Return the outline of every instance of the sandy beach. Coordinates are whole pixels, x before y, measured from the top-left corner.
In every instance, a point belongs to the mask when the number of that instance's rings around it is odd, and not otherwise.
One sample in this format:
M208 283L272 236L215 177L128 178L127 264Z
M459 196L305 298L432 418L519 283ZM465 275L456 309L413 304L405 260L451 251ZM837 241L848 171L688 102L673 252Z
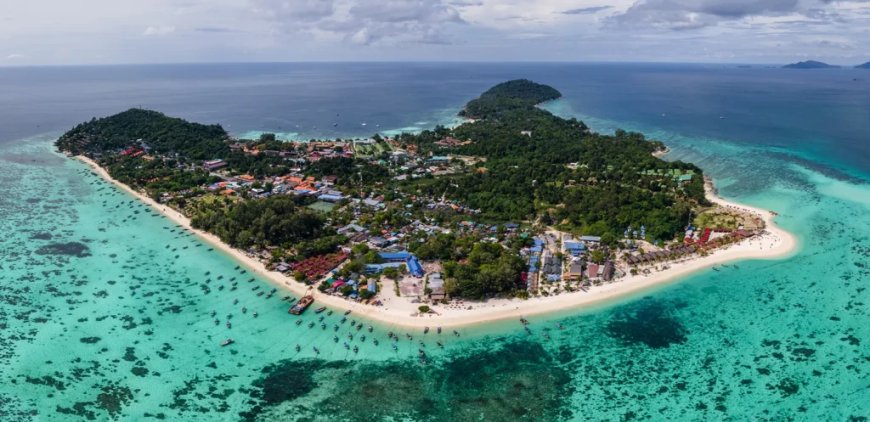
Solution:
M716 251L705 257L696 257L680 262L668 263L669 268L649 274L630 275L608 284L592 287L587 290L525 300L515 299L495 299L484 302L463 301L462 307L431 306L436 314L416 316L419 303L411 303L409 299L396 297L391 288L382 288L381 299L384 305L379 307L359 304L334 296L323 294L278 272L268 271L262 263L240 251L225 244L212 234L191 227L190 220L181 213L150 198L111 178L107 172L86 156L75 157L91 167L95 173L152 207L178 225L192 232L214 247L223 251L278 287L300 295L311 293L315 298L315 307L322 305L344 310L352 310L355 315L364 316L388 325L407 327L457 327L508 319L516 319L597 304L664 285L696 272L721 264L747 259L775 259L784 257L796 251L797 243L793 235L773 223L774 214L769 211L727 201L715 195L708 185L707 196L713 202L723 206L757 214L766 222L766 229L764 234Z

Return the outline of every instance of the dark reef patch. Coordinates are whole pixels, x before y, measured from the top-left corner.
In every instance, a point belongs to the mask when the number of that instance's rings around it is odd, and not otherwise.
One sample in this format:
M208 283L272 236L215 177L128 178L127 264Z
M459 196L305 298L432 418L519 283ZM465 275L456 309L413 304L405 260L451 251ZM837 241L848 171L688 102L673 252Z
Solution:
M90 256L90 252L88 247L85 244L77 242L68 242L64 243L52 243L41 247L36 250L36 253L40 255L63 255L67 256L84 257Z
M539 343L519 341L488 349L466 353L424 366L415 361L359 362L308 360L301 361L285 360L262 369L263 377L254 382L250 391L252 407L239 415L246 420L286 416L289 410L297 419L350 420L380 420L451 421L480 420L483 414L489 420L570 420L571 412L563 399L573 393L570 372L559 365ZM354 406L336 397L365 397L365 406Z
M626 305L616 310L606 326L606 331L609 336L620 340L626 344L643 344L652 348L666 348L673 344L683 344L687 339L687 331L681 323L672 313L674 305L657 300L647 299Z

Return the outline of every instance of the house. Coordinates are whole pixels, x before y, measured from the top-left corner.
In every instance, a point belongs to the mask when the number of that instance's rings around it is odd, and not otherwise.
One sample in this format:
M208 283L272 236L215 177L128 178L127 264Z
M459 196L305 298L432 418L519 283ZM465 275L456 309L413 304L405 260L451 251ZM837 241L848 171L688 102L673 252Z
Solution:
M612 261L607 261L604 265L604 267L602 273L602 277L604 281L610 281L612 280L615 273L615 267Z
M380 258L387 262L404 262L411 258L413 255L405 250L400 252L380 252L379 254Z
M579 240L583 242L601 243L601 237L599 236L581 236Z
M532 131L530 131L525 130L520 132L520 133L522 136L526 136L531 137L532 135Z
M337 232L340 234L344 234L348 233L352 231L356 233L363 233L367 230L363 227L356 224L349 224L345 226L338 229Z
M224 167L228 165L227 164L224 160L218 159L214 159L216 160L211 160L203 162L203 166L206 170L210 171L213 171Z
M582 242L573 240L563 241L563 249L566 254L576 257L580 255L586 250L586 246Z
M599 276L599 265L595 263L590 263L587 268L587 275L589 279L598 278Z
M569 264L568 269L565 276L570 279L574 279L578 280L582 278L583 272L583 266L581 260L574 260Z
M334 185L339 177L333 175L329 175L327 176L323 176L321 180L325 185L330 186Z
M378 249L383 248L388 246L392 243L391 242L384 238L379 236L374 236L376 237L371 237L368 241L369 245L373 247Z

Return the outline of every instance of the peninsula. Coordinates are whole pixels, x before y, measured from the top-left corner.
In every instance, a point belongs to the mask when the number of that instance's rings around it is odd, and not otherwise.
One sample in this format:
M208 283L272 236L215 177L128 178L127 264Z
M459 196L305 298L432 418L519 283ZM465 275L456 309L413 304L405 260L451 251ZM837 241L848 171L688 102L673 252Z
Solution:
M612 136L594 133L581 121L556 117L536 105L562 96L555 88L525 80L514 80L495 86L467 104L460 114L469 120L455 128L437 127L420 133L362 139L287 141L266 133L258 139L234 139L219 126L192 123L148 110L134 109L78 125L58 139L57 148L91 165L94 171L254 269L270 281L319 302L390 323L411 326L451 326L551 312L623 296L699 270L744 258L770 258L790 253L795 243L791 235L773 225L773 213L727 202L716 197L701 169L691 164L660 159L665 145L636 133L617 131Z

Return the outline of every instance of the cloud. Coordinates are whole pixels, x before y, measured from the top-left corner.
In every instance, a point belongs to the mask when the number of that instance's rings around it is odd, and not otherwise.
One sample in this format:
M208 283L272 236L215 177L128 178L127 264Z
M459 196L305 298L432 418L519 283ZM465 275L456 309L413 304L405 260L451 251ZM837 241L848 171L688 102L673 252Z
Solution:
M143 35L148 36L161 36L169 34L175 32L176 28L175 26L149 26L143 31Z
M226 33L237 32L235 29L222 27L198 27L193 30L197 32L212 33Z
M563 11L562 14L571 15L594 14L601 11L607 10L612 8L612 6L595 6L591 7L577 8Z
M338 37L359 45L370 45L380 43L429 43L442 44L449 43L446 33L449 25L464 23L456 6L443 0L384 0L376 4L363 0L252 0L258 13L269 18L276 26L287 32L307 32L316 36Z
M692 29L713 25L721 21L741 19L752 16L775 16L798 12L800 8L800 2L796 0L639 0L624 12L613 17L613 23L628 25L640 25L649 27L679 30Z
M9 60L14 60L24 58L25 56L21 54L15 53L14 53L6 56L6 59Z

